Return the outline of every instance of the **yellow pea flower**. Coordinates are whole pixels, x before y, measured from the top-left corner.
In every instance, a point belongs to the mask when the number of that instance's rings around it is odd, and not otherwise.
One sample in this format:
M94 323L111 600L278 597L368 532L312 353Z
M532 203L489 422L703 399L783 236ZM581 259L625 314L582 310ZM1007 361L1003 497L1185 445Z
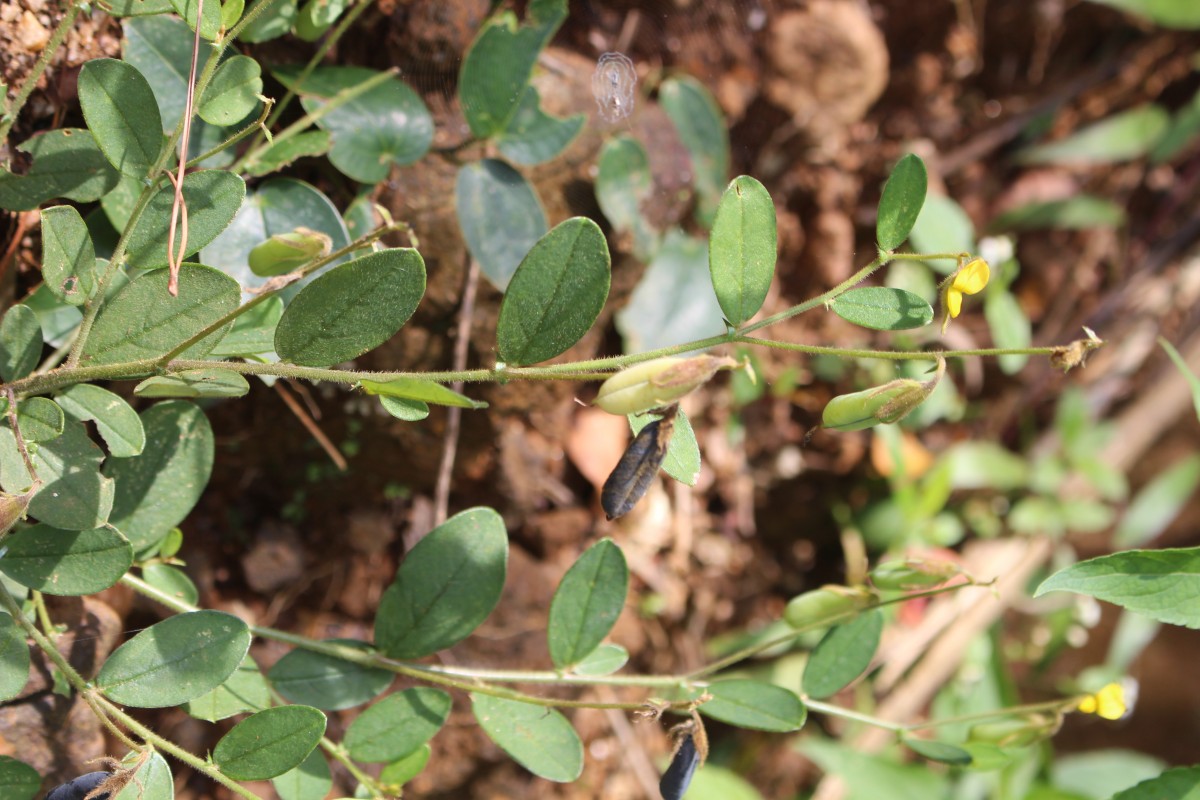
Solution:
M983 290L986 286L990 277L990 268L984 259L976 257L958 270L953 276L944 292L943 302L947 312L942 328L944 332L951 318L956 318L961 312L963 295L973 295Z
M1108 720L1118 720L1125 716L1128 711L1123 687L1118 683L1109 683L1093 694L1083 697L1077 704L1078 710L1084 713L1094 714Z

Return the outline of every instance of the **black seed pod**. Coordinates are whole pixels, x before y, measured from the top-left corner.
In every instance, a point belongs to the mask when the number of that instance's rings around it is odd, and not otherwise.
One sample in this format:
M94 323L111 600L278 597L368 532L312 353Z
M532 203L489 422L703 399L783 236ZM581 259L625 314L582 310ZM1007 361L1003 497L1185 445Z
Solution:
M601 503L607 518L611 520L622 516L630 511L646 492L664 461L674 427L674 417L678 406L672 406L662 418L652 421L641 430L628 447L602 488Z
M681 800L686 792L695 772L700 765L700 756L696 748L692 733L686 733L681 737L673 758L670 764L660 780L660 790L663 800Z
M45 800L82 800L112 775L110 773L99 771L85 774L74 779L53 789L45 796ZM110 792L102 792L90 800L109 800Z

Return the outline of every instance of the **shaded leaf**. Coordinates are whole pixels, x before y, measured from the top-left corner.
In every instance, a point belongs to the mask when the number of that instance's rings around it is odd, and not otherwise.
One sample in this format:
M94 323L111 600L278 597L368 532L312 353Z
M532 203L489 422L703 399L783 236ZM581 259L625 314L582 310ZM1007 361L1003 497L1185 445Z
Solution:
M877 240L881 250L891 251L900 246L909 236L923 207L927 191L927 174L923 161L917 156L910 153L901 158L894 167L883 189L878 209L877 224Z
M1200 796L1200 766L1172 768L1158 776L1142 782L1113 796L1111 800L1197 800Z
M970 752L949 743L933 740L910 738L905 737L903 741L905 745L926 759L955 766L966 766L971 764L973 759Z
M154 708L178 705L201 696L222 683L233 673L247 653L251 638L249 628L238 618L222 612L202 610L174 616L143 630L112 653L95 679L95 684L111 701L138 708Z
M31 660L29 646L26 641L25 633L9 615L0 613L0 702L11 700L19 695L28 680ZM4 790L4 796L8 798L9 787L4 783L5 771L5 763L0 760L0 790Z
M208 355L213 358L245 357L273 353L275 329L283 312L283 302L279 296L271 296L235 318L232 325L220 342Z
M390 671L365 666L322 653L295 648L272 666L267 676L278 692L290 701L326 710L340 710L362 705L386 690L396 676ZM371 648L367 643L350 640L334 639L329 642L366 651Z
M25 763L9 756L0 756L0 792L6 798L13 800L32 800L40 790L42 780L37 770Z
M214 125L227 126L238 122L254 111L260 102L258 97L263 91L261 68L254 59L243 55L237 55L223 61L218 67L199 104L197 112L203 120ZM208 6L216 7L215 3L209 1Z
M392 762L415 752L438 732L448 717L452 704L450 695L445 691L429 687L414 687L388 696L370 707L357 717L346 732L344 743L354 759L367 762Z
M833 299L830 308L842 318L854 324L877 330L900 330L920 327L929 323L933 317L933 310L923 298L906 290L883 287L865 287L848 291Z
M108 519L114 500L114 482L100 474L99 467L105 455L88 437L83 423L72 421L65 424L62 435L40 445L32 456L35 468L44 485L29 505L29 513L40 521L53 527L69 530L88 530L102 526ZM0 484L7 493L22 493L33 483L20 456L11 429L0 426Z
M570 782L578 778L583 768L583 747L578 735L563 715L555 709L479 694L472 694L472 709L476 719L488 737L520 764L538 776L556 782Z
M1142 157L1154 147L1166 131L1170 121L1168 112L1156 104L1145 104L1107 117L1082 129L1063 139L1025 149L1018 156L1018 162L1029 164L1042 164L1046 163L1084 165L1114 163Z
M97 288L96 256L89 232L79 212L73 206L55 206L41 210L41 220L43 259L42 265L43 277L51 292L60 299L72 305L81 305L88 300Z
M698 710L704 715L741 728L779 732L789 732L798 730L805 724L807 712L805 707L795 693L781 687L755 680L733 679L716 681L709 686L707 692L712 695L712 699L700 705Z
M86 531L61 531L46 525L35 525L12 533L5 539L6 551L0 562L0 573L25 586L48 594L73 596L96 593L113 586L126 572L133 563L133 550L128 541L114 529L102 528Z
M326 130L312 130L302 132L289 138L278 140L257 154L243 166L246 174L257 177L278 171L303 157L321 156L329 152L333 145L332 135Z
M1028 230L1047 228L1067 230L1086 229L1103 227L1114 228L1125 225L1126 217L1124 209L1108 199L1090 195L1075 195L1067 199L1029 203L1009 210L996 217L988 226L989 231Z
M238 37L240 41L251 43L261 43L282 36L290 31L298 15L298 0L282 0L273 3L266 11L244 28Z
M431 747L426 743L407 756L388 765L381 770L380 777L381 783L392 785L402 785L413 779L423 771L431 755Z
M243 396L249 392L249 384L241 374L228 369L210 368L206 369L189 370L166 376L153 376L142 381L134 389L134 394L141 397L156 398L230 398Z
M271 779L274 788L281 800L325 800L332 788L332 776L328 763L323 756L320 748L315 748L300 764L281 775Z
M302 763L318 744L326 729L326 716L317 709L301 705L287 705L268 709L255 713L238 724L217 743L212 752L212 760L226 775L236 780L265 780L281 775Z
M70 387L56 398L59 405L70 418L80 421L93 421L113 457L129 457L139 455L143 450L145 443L145 432L140 418L130 405L118 395L101 387L90 384L81 383Z
M245 712L262 710L270 705L270 691L265 679L251 656L246 655L232 674L222 683L208 692L186 703L183 707L188 714L199 719L214 722Z
M78 88L80 104L89 129L96 138L96 142L110 164L120 172L136 178L145 177L156 162L164 144L161 116L152 90L145 77L131 64L110 58L88 60L79 73Z
M919 253L969 253L975 249L975 230L971 219L957 202L947 196L934 194L927 197L909 237L912 249ZM951 272L956 266L953 260L935 260L927 262L932 268L944 274Z
M212 169L187 173L183 183L183 196L188 208L187 255L194 254L212 242L233 220L245 198L246 186L240 177L224 170ZM129 266L134 269L145 269L168 264L167 243L171 211L174 203L174 188L168 184L161 187L151 199L133 232L129 235L128 248ZM182 227L176 230L176 255L182 242Z
M28 305L16 304L7 310L0 321L0 378L8 382L20 379L31 373L37 366L43 348L42 331L36 315Z
M552 116L542 110L537 89L532 86L527 86L521 102L504 130L497 138L498 149L505 157L518 164L525 165L535 165L554 159L574 140L581 130L586 119L583 114L576 114L564 119Z
M587 549L563 576L550 605L547 634L551 659L557 668L565 669L581 661L595 650L611 630L623 608L628 590L629 575L624 556L616 544L606 537Z
M43 397L30 397L19 401L17 412L17 424L26 443L50 441L63 433L65 422L65 416L62 409L53 401ZM2 424L8 425L7 415Z
M671 120L691 158L694 184L697 197L696 219L706 228L712 225L730 171L730 154L727 124L714 97L700 82L689 76L667 78L659 87L658 101Z
M503 162L493 159L484 159L464 165L458 172L455 190L456 210L458 222L471 255L478 261L485 276L500 290L504 291L517 267L548 229L545 214L535 190L517 171Z
M645 210L653 197L654 187L647 154L642 144L630 136L622 135L606 141L600 152L595 188L596 199L604 215L616 230L632 234L634 255L642 260L649 260L658 248L660 236L649 221ZM684 289L686 283L680 280L679 289Z
M1200 419L1200 378L1195 374L1175 347L1169 342L1161 337L1158 338L1159 343L1188 383L1191 391L1195 411L1198 419Z
M750 176L740 176L731 182L723 195L714 219L709 244L709 263L712 282L719 303L729 323L736 326L750 319L760 309L769 289L775 266L777 251L776 216L773 201L763 185Z
M451 646L469 635L490 613L498 601L505 580L508 548L507 532L499 515L489 508L475 508L458 513L429 533L409 552L381 601L375 627L376 644L390 657L404 659L419 658Z
M1114 534L1114 546L1121 548L1136 547L1152 540L1162 533L1181 511L1200 485L1200 455L1193 454L1180 460L1154 477L1132 500Z
M30 210L51 199L63 197L80 202L92 202L106 194L118 184L119 174L108 162L90 131L76 128L60 128L31 137L16 148L32 157L33 163L25 175L18 175L0 168L0 208L15 211Z
M610 282L610 259L606 239L595 222L583 217L573 217L556 226L536 243L518 267L510 282L501 307L497 328L498 347L502 360L519 365L537 363L557 356L575 344L591 327L607 299Z

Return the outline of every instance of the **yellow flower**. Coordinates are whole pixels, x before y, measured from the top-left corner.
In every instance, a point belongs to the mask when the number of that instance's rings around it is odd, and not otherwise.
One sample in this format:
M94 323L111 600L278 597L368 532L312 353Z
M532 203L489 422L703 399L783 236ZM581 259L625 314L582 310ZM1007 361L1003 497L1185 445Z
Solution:
M1077 704L1078 710L1084 713L1094 714L1108 720L1118 720L1125 716L1128 711L1123 687L1118 683L1109 683L1093 694L1083 697Z
M986 261L978 257L973 259L955 273L945 291L943 299L947 314L942 327L944 333L950 318L956 318L961 312L963 295L973 295L983 290L987 285L990 275L989 267Z

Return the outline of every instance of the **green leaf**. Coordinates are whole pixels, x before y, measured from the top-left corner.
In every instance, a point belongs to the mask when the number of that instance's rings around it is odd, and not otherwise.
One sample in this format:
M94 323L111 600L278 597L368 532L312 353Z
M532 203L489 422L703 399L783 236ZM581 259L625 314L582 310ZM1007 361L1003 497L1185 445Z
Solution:
M462 166L458 173L455 190L457 219L470 253L479 263L483 273L499 290L504 291L521 261L548 230L545 214L535 190L517 171L503 162L493 159L485 159Z
M128 457L140 455L145 445L145 432L140 418L128 403L115 393L91 384L75 384L56 398L59 405L73 420L93 422L113 457Z
M488 616L499 600L506 574L508 540L502 518L489 508L475 508L460 512L433 530L408 553L393 582L382 596L375 627L376 644L390 657L402 659L420 658L456 644L468 635Z
M173 598L189 605L196 605L199 600L199 591L187 574L178 568L159 563L154 563L143 566L142 577L144 581L156 589Z
M387 398L396 398L438 405L477 409L487 407L487 403L472 400L437 383L416 378L400 378L385 382L365 380L360 384L366 393Z
M438 732L448 717L452 703L450 695L443 690L427 687L414 687L388 696L367 709L355 719L346 732L344 743L354 760L369 762L392 762L415 752Z
M699 476L701 465L701 458L695 434L687 415L680 409L675 416L674 431L661 468L675 480L690 486L694 486ZM644 414L632 414L628 416L634 437L653 419L652 415Z
M1200 766L1172 768L1159 776L1142 782L1113 796L1110 800L1198 800L1200 796Z
M477 721L489 738L521 765L539 777L556 782L572 782L581 775L583 764L583 747L578 735L564 716L555 709L479 694L472 694L472 708Z
M64 432L65 416L61 407L53 401L43 397L30 397L19 402L17 410L17 423L26 443L46 442L56 438ZM9 424L6 418L4 424Z
M43 256L42 270L44 279L51 292L60 299L72 305L81 305L88 300L97 288L96 255L87 227L78 211L73 206L55 206L41 210L41 221Z
M201 10L200 34L203 39L210 41L217 39L221 32L222 26L220 4L218 0L208 0L199 10L199 0L171 0L172 7L185 21L189 30L194 32L197 24L197 11Z
M633 235L633 254L641 260L649 260L659 246L659 234L650 223L644 210L652 200L654 187L647 154L642 144L630 136L622 135L607 141L601 149L595 186L596 199L603 213L615 229Z
M572 671L577 675L586 676L600 676L612 674L620 669L628 662L629 654L625 648L615 644L607 643L599 646L575 665Z
M0 321L0 378L9 382L25 377L36 368L43 348L42 332L36 315L30 307L22 304L16 304L7 310Z
M876 330L901 330L922 327L933 319L933 308L921 297L905 290L882 287L865 287L851 290L835 298L830 306L836 314L851 323Z
M705 227L711 227L727 181L730 168L730 153L727 124L715 99L700 82L689 76L665 79L659 88L658 101L671 120L691 158L694 184L697 197L696 219Z
M927 197L909 237L911 248L918 253L970 253L976 248L974 224L959 204L947 196L934 194ZM937 260L928 262L932 268L944 274L954 271L955 263L950 260Z
M36 525L10 534L5 540L7 550L0 562L0 573L25 586L48 594L71 596L97 593L112 586L126 573L133 561L133 550L128 541L114 529L102 528L86 531L71 531L59 530L46 525Z
M905 737L903 741L905 745L921 756L930 760L955 766L966 766L971 764L973 759L969 752L949 743L933 740L910 738Z
M249 253L259 244L274 235L293 232L298 226L329 235L333 251L341 249L351 242L341 215L328 197L310 185L299 180L275 178L264 182L248 195L229 227L202 252L202 260L208 263L219 264L222 270L238 281L246 290L262 286L268 279L255 275L249 268ZM292 297L304 285L313 279L315 275L287 286L282 293L284 299ZM347 256L331 262L330 267L349 261Z
M89 129L109 163L120 172L136 178L145 177L156 162L164 144L162 121L154 94L145 77L131 64L109 58L88 60L78 75L78 91L80 104Z
M1191 390L1195 411L1198 419L1200 419L1200 378L1191 369L1176 348L1169 342L1161 337L1158 338L1159 343L1183 376L1187 381Z
M316 121L317 125L331 134L333 145L329 155L330 162L345 175L362 183L375 183L387 178L393 164L402 165L414 163L427 153L433 141L433 122L430 113L418 94L400 79L393 77L323 114L321 109L334 97L382 73L362 67L326 66L316 68L300 85L296 86L299 68L276 68L273 74L300 95L303 108L310 114L321 114Z
M326 710L340 710L362 705L386 690L396 676L390 671L361 665L325 654L296 648L279 660L266 675L278 692L290 701ZM370 644L351 640L332 639L331 643L364 651L370 650Z
M84 361L91 365L109 364L161 357L237 308L240 298L240 288L234 280L214 268L196 264L184 264L179 273L179 294L174 298L167 292L168 272L164 267L139 275L102 307L83 350ZM223 334L223 329L191 346L181 354L182 359L203 357L214 348Z
M332 788L332 777L328 763L322 755L321 750L317 748L307 756L301 764L270 780L281 800L325 800Z
M23 762L8 756L0 756L0 793L8 800L33 800L40 790L42 778L34 768Z
M812 760L825 772L842 778L848 786L848 798L886 798L890 800L928 800L953 796L946 776L931 769L926 765L909 765L897 763L888 756L861 752L848 745L815 737L804 737L796 748Z
M610 259L606 239L596 223L584 217L573 217L559 224L539 240L521 262L510 282L501 307L497 328L498 347L502 360L519 365L542 362L561 354L577 342L591 327L607 299L610 283Z
M521 102L504 130L497 138L496 142L500 153L513 162L527 166L537 165L557 157L572 142L582 129L586 118L584 114L576 114L564 119L547 114L541 109L539 93L535 87L527 86Z
M1167 130L1170 119L1168 112L1157 104L1146 104L1109 116L1060 140L1028 148L1017 155L1018 162L1026 164L1043 164L1047 163L1081 165L1108 164L1139 158L1151 151Z
M910 153L901 158L894 167L883 189L878 209L877 224L877 239L879 248L886 251L895 250L907 239L915 224L926 198L927 188L927 175L924 163L918 156Z
M233 615L211 610L202 610L173 616L142 631L111 654L95 679L95 684L111 701L138 708L153 708L174 706L197 698L223 683L236 669L246 655L252 636L245 623Z
M186 175L183 184L183 195L188 211L188 235L185 255L194 254L214 240L231 222L241 206L246 194L245 183L236 174L218 169L195 171ZM171 212L174 202L174 188L168 184L155 193L129 239L128 248L130 269L145 269L166 265L168 261L167 244ZM182 228L176 230L176 255L182 242Z
M349 0L307 0L299 12L295 25L295 33L297 37L307 41L315 41L330 28L347 7Z
M270 691L265 679L251 656L246 655L232 674L222 683L208 692L186 703L183 708L190 716L211 722L215 722L241 713L257 711L270 706Z
M687 789L686 800L763 800L763 795L750 783L733 771L709 762L699 769Z
M63 197L79 202L93 202L111 191L119 182L119 173L111 167L89 130L74 128L60 128L31 137L16 148L32 157L33 163L25 175L16 175L5 169L0 169L0 207L12 211L32 210L48 200Z
M1156 165L1167 163L1188 152L1200 139L1200 91L1196 92L1189 103L1176 110L1167 130L1151 152L1150 157L1151 164Z
M588 548L563 576L550 605L547 634L551 659L558 670L566 669L581 661L596 649L611 630L624 606L628 589L629 575L624 556L619 547L610 539L604 538Z
M290 31L298 15L298 0L282 0L282 2L274 2L265 12L243 29L238 40L249 43L261 43L282 36Z
M722 312L709 280L704 279L708 268L706 244L676 229L668 232L625 307L616 314L616 325L623 338L625 353L636 353L684 343L726 332L722 319Z
M1122 207L1104 198L1083 194L1060 200L1028 203L1005 212L997 217L989 224L988 229L993 232L1012 230L1017 231L1043 229L1079 230L1095 228L1118 228L1126 223L1126 214Z
M333 147L333 139L329 132L324 130L309 130L286 139L279 139L245 163L245 174L257 177L278 171L294 162L300 158L325 155Z
M1039 586L1033 596L1038 597L1050 591L1069 591L1103 600L1162 622L1200 629L1200 607L1190 600L1200 594L1200 547L1156 550L1131 550L1080 562L1057 572Z
M1188 0L1093 0L1093 1L1123 10L1165 27L1186 30L1200 29L1200 8Z
M23 629L19 627L12 617L6 614L0 614L0 702L11 700L19 695L29 678L30 662L30 652ZM4 784L4 763L0 760L0 789L4 789L4 796L8 797L9 788Z
M275 330L283 312L283 302L279 296L271 296L235 318L231 327L219 343L209 354L209 358L223 358L257 356L262 354L273 353Z
M227 30L231 29L242 17L245 6L245 0L226 0L221 5L221 24Z
M153 376L142 381L134 389L134 394L141 397L154 398L230 398L245 396L249 391L249 384L242 375L231 370L216 368L183 371L169 376Z
M238 122L254 111L258 105L263 86L260 65L253 59L242 54L224 60L217 69L198 107L198 114L205 121L214 125L227 126ZM211 0L208 6L216 6Z
M567 16L567 3L563 0L532 0L527 9L525 25L519 25L512 11L503 11L488 20L465 54L458 81L458 92L461 105L472 133L476 138L488 138L503 133L517 112L538 56Z
M1014 295L1007 288L997 285L987 291L984 301L984 313L996 347L1008 349L1027 349L1032 343L1032 330L1030 321ZM1028 360L1028 354L1005 354L998 357L999 366L1005 374L1014 374L1023 369Z
M848 685L867 669L879 645L883 623L882 614L877 610L869 610L848 622L833 627L824 636L810 655L804 671L802 689L806 695L819 699L827 698Z
M289 705L264 710L251 715L236 726L219 741L212 751L212 759L225 775L238 781L265 780L281 775L303 763L319 742L325 731L327 721L325 715L317 709L301 705Z
M88 530L105 525L114 501L114 482L100 474L99 467L105 455L89 438L82 422L65 423L62 436L40 445L32 456L34 466L44 485L29 505L29 513L38 520L53 527L69 530ZM0 427L0 484L7 493L22 493L33 483L17 449L12 431L6 427Z
M1052 781L1055 787L1082 797L1097 800L1108 800L1116 793L1130 788L1142 781L1155 778L1167 768L1164 762L1158 758L1135 751L1113 748L1057 756L1050 765Z
M740 176L730 183L722 198L714 219L709 244L709 261L712 284L721 307L729 323L736 326L750 319L761 307L769 289L775 266L777 251L776 216L773 201L763 185L749 176Z
M1114 545L1122 549L1139 546L1159 536L1183 509L1200 484L1200 455L1193 454L1180 460L1154 477L1132 500L1114 534Z
M772 684L746 679L718 680L709 686L707 691L713 698L699 706L700 712L706 716L742 728L779 732L789 732L798 730L805 724L807 713L806 708L794 692Z
M114 479L117 486L110 523L125 534L136 551L141 551L158 541L186 517L200 497L211 475L214 447L212 430L203 412L189 401L176 400L156 403L141 414L147 445L142 455L132 458L112 458L105 466L105 474Z
M426 743L406 757L391 763L382 769L380 773L380 781L385 784L392 785L402 785L410 781L422 772L427 764L431 755L431 747Z
M421 421L429 416L429 405L421 400L411 400L384 395L380 399L381 405L387 413L396 418L405 421Z

